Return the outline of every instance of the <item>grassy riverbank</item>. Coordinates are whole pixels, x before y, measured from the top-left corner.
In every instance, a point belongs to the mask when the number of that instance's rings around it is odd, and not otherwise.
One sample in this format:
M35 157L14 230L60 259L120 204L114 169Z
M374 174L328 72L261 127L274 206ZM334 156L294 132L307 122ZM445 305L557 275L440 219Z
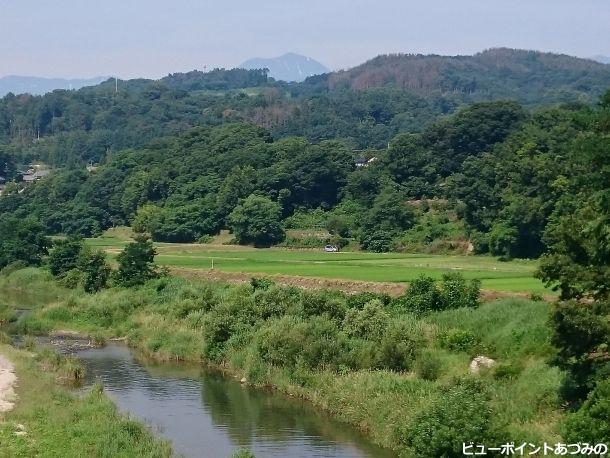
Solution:
M255 385L272 386L286 393L302 397L367 432L374 442L398 451L405 456L431 456L456 441L472 440L492 446L508 441L537 443L559 441L558 423L563 415L557 401L560 373L545 363L554 352L550 345L549 304L518 299L504 299L472 307L417 316L371 295L346 296L338 292L311 292L260 284L256 287L200 283L178 278L165 278L134 289L113 288L90 296L79 291L55 290L53 301L41 301L39 306L12 326L24 333L45 333L63 328L76 330L98 337L126 337L129 344L160 360L210 361ZM0 278L0 292L26 282L32 292L58 287L42 270L25 269ZM496 359L496 365L475 375L469 372L468 363L478 354ZM446 434L422 438L426 428Z
M46 364L30 352L16 349L7 345L0 345L0 352L13 362L18 379L17 392L18 399L13 411L0 415L0 456L5 457L82 457L86 456L107 457L167 457L172 454L168 444L154 438L144 426L119 414L113 404L100 389L94 389L88 394L79 397L58 384L58 379L65 376L61 366Z

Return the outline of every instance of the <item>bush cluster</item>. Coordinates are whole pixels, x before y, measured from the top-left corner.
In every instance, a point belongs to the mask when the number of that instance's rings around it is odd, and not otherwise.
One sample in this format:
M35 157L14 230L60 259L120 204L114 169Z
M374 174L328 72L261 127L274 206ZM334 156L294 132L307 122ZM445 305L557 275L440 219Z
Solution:
M443 274L440 286L432 277L422 276L412 282L407 291L397 302L398 306L415 313L422 313L467 307L471 308L475 308L479 306L480 286L480 281L475 279L468 281L459 273Z

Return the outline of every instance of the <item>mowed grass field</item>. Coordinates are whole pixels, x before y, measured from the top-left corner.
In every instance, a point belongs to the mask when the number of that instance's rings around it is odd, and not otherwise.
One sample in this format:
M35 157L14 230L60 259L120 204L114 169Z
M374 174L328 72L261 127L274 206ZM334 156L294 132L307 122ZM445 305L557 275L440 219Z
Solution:
M219 271L249 273L256 275L284 275L360 281L407 283L424 274L439 279L447 272L459 272L469 279L481 279L483 289L496 291L552 294L533 274L537 265L536 261L520 260L502 262L487 256L474 256L383 253L349 252L327 253L322 251L294 250L279 248L259 249L248 247L221 245L178 244L156 243L159 265L204 270L213 268ZM86 241L91 246L106 250L113 257L128 241L112 236L103 236Z

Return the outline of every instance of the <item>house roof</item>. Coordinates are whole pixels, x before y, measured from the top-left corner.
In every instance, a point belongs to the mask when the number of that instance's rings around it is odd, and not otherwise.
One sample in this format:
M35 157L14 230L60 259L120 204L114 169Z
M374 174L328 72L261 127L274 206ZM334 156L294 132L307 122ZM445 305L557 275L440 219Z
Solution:
M38 171L33 174L34 178L42 178L48 176L50 172L48 171L50 170L40 170L42 171Z

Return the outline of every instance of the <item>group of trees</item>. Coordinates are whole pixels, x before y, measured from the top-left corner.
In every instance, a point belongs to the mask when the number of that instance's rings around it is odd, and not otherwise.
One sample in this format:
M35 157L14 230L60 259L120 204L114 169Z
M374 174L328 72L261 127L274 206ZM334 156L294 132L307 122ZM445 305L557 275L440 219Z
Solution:
M565 424L565 439L569 442L610 443L610 308L610 92L601 101L600 110L595 113L590 129L571 145L571 173L562 177L561 186L567 190L558 198L544 235L549 251L542 257L539 275L547 284L560 290L563 301L556 304L551 319L554 332L553 343L558 350L553 362L566 373L560 396L572 411Z
M0 144L10 145L23 162L34 158L55 166L79 165L98 161L126 148L141 147L159 137L176 135L197 126L212 126L235 122L251 122L271 130L276 138L302 136L314 142L337 138L357 148L384 147L396 134L420 132L435 120L473 102L507 99L514 99L530 107L580 101L591 102L607 88L610 72L606 66L584 59L526 51L501 49L488 51L472 56L451 57L403 55L381 56L351 70L312 77L301 83L278 82L268 77L265 70L223 69L172 74L158 80L137 79L118 82L118 93L113 80L75 91L58 90L43 96L9 94L0 100Z
M428 199L442 202L463 221L462 238L472 240L477 251L507 257L537 257L547 249L549 238L544 235L558 205L570 209L571 200L585 185L587 173L581 152L583 141L603 143L597 127L604 106L572 105L530 113L514 102L478 103L450 117L434 122L420 134L398 134L383 150L352 151L346 143L330 140L315 144L297 136L274 141L268 130L242 123L195 129L179 136L157 140L140 149L123 151L114 155L97 172L89 173L80 168L64 168L19 194L17 187L0 199L0 215L40 220L50 233L90 236L114 225L132 225L136 231L150 233L155 241L193 242L229 227L240 243L270 245L284 240L284 222L296 213L321 212L323 223L334 236L356 239L366 250L389 251L399 247L409 230L430 230L429 240L442 231L436 218L425 216ZM354 165L359 155L375 159L362 168ZM581 181L569 180L577 174Z
M7 268L19 268L29 266L46 266L52 275L61 281L65 286L73 288L80 286L88 293L93 293L107 287L110 282L118 286L130 287L143 284L149 280L165 274L154 262L156 251L149 237L141 235L135 237L116 258L118 266L116 270L112 270L103 251L93 249L86 245L80 237L69 237L53 241L45 235L45 228L37 221L30 219L19 221L13 218L0 221L0 270Z

